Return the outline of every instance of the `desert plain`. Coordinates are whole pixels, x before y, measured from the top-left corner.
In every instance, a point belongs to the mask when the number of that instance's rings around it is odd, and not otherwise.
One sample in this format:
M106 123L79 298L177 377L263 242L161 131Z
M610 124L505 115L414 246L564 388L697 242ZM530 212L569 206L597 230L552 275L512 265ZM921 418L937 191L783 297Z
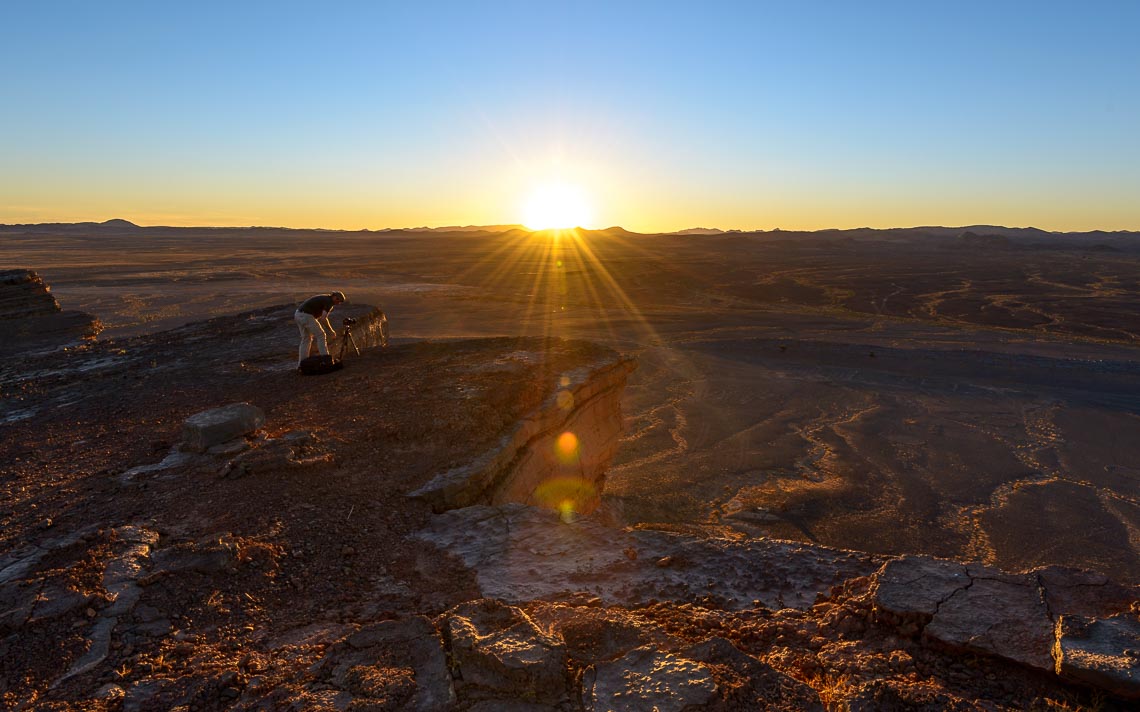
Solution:
M0 227L5 264L38 270L64 308L91 312L104 323L103 341L153 333L186 323L300 300L316 292L342 289L353 303L379 305L388 315L394 344L501 335L559 337L597 342L638 359L623 401L625 435L604 483L603 505L616 521L741 537L767 536L880 554L925 553L1017 571L1050 564L1107 572L1120 582L1140 583L1140 235L1133 233L1056 233L1000 227L644 235L614 229L532 232L520 228L352 231L257 228L146 228L114 220L103 224ZM281 336L281 370L293 368L294 334L290 323Z

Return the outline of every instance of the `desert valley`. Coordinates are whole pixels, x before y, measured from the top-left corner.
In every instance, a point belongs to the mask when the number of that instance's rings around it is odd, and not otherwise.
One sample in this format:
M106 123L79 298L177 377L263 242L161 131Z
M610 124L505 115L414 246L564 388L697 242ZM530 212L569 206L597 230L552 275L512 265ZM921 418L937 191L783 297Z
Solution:
M673 653L708 638L685 630L712 626L778 677L771 708L922 709L1066 709L1123 699L1133 683L1041 682L1020 653L996 652L1000 680L973 666L994 647L926 633L907 642L907 617L887 602L892 562L955 560L1013 577L1027 571L1084 571L1088 614L1133 616L1140 575L1140 233L1064 233L997 227L637 234L620 229L537 231L514 227L366 231L143 227L115 220L104 223L0 226L5 266L34 269L64 308L94 315L103 327L95 342L59 348L10 332L2 344L3 550L9 551L6 607L22 605L28 570L42 570L38 601L63 596L62 617L35 613L6 621L6 702L87 699L96 706L152 709L179 702L193 708L461 708L498 709L523 688L457 682L447 704L424 697L428 672L389 660L360 681L336 667L363 650L395 644L377 633L366 646L344 637L382 621L402 621L400 636L438 615L454 676L456 619L506 626L505 612L455 611L479 595L525 607L522 617L570 645L569 693L533 696L509 709L607 709L605 663L651 639ZM556 390L558 374L603 372L625 363L613 388L614 443L591 465L592 502L561 522L503 509L519 531L532 531L533 576L482 580L492 555L455 536L483 519L440 525L461 508L405 499L481 453ZM309 294L343 290L362 320L377 306L387 317L391 340L347 359L345 371L310 381L293 373L296 333L288 309ZM289 462L313 460L315 469L290 470L283 461L212 469L196 460L168 461L184 419L201 410L241 400L268 414L254 452L298 429L318 444L292 446ZM710 651L683 653L714 671L708 696L667 695L682 708L740 709L760 678ZM652 557L651 568L699 566L649 537L666 535L711 548L703 599L688 578L674 594L624 569ZM167 583L144 586L144 615L117 612L104 568L128 545L159 558L132 564ZM543 575L577 547L597 554L615 531L638 537L617 569ZM773 562L777 544L791 567L763 586L723 563L731 547L767 548L757 561ZM830 668L823 655L846 637L882 643L883 669L861 648ZM83 667L99 636L85 630L109 622L104 656ZM516 377L473 375L520 358ZM584 611L602 633L574 629L567 619ZM466 504L505 506L510 488ZM591 536L591 543L536 543L546 536ZM461 391L479 407L453 403L448 389ZM744 604L764 622L739 618ZM191 583L169 584L189 567Z

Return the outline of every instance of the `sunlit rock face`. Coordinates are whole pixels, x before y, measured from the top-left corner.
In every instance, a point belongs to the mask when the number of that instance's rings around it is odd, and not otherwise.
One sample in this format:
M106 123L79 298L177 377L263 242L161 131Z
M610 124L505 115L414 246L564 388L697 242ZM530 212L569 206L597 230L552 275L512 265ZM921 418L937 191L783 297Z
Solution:
M80 311L64 311L52 295L48 286L36 272L24 269L0 270L0 352L57 346L96 335L103 327L96 317Z
M498 445L469 463L442 473L411 494L430 502L437 512L479 504L525 503L555 510L566 520L591 512L599 505L606 470L616 453L622 426L621 399L628 375L636 368L636 361L614 354L562 375L556 391L501 439Z

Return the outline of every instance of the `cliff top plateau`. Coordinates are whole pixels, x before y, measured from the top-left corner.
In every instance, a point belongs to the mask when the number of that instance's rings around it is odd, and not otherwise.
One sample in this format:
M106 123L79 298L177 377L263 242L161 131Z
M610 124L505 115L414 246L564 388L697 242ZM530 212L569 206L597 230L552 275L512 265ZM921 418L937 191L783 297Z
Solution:
M1102 574L1055 567L1016 572L925 557L875 555L741 534L718 536L680 526L627 527L605 500L606 470L622 436L621 393L636 363L614 351L585 342L533 337L387 344L384 316L369 306L348 307L363 353L332 375L307 379L293 372L291 304L217 318L147 335L10 356L0 368L0 488L0 700L12 709L640 710L1124 709L1136 695L1137 588L1114 583Z

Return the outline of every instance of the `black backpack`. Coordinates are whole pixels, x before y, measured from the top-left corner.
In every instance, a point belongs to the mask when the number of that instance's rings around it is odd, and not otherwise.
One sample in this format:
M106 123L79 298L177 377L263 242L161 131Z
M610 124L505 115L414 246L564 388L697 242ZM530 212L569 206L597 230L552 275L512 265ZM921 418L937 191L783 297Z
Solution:
M298 370L301 375L321 375L333 372L342 369L344 365L342 360L336 358L330 355L316 355L305 358L299 364Z

